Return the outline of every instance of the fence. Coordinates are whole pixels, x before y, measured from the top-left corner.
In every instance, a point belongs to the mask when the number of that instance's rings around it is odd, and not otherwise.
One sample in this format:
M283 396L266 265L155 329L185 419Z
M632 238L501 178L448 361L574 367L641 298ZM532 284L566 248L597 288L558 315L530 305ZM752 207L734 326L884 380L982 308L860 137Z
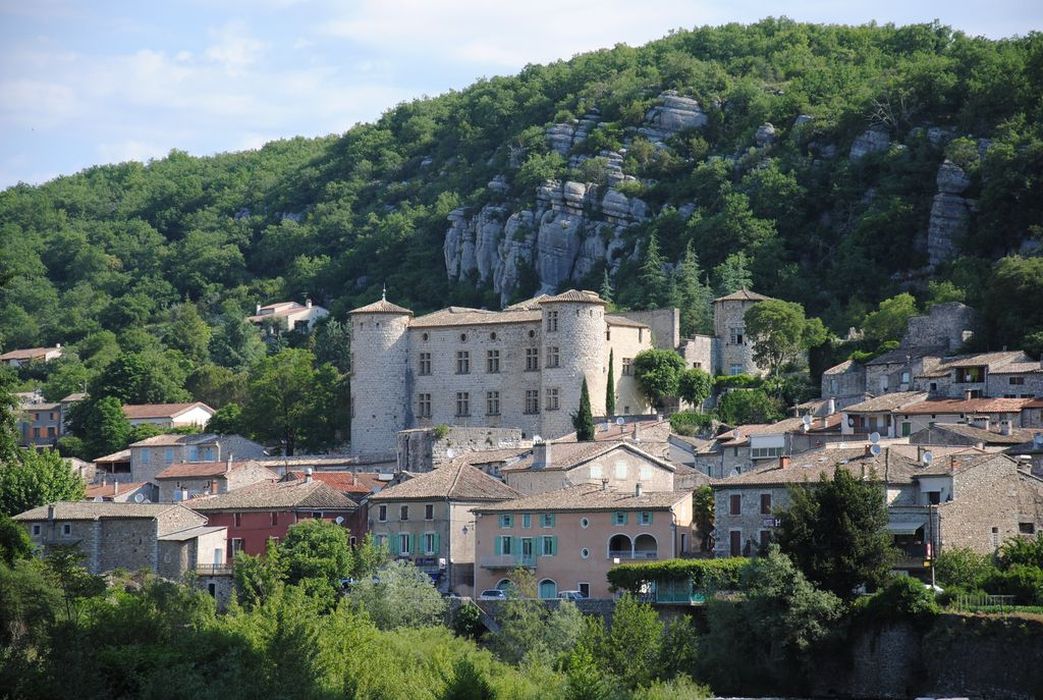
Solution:
M1001 610L1007 609L1014 610L1015 596L1011 595L991 595L980 593L978 594L960 594L955 597L954 606L957 610L970 611L982 608L997 608Z

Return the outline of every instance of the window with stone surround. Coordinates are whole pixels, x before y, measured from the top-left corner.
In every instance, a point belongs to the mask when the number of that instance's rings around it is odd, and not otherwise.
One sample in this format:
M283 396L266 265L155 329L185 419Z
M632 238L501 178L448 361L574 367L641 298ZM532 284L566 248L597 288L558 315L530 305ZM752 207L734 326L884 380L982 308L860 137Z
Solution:
M400 508L400 520L405 521L409 520L409 505L401 505Z
M500 415L500 396L498 391L489 391L487 394L487 415L494 416Z
M383 522L387 521L387 504L381 504L378 509L378 521Z
M558 310L546 311L546 330L549 332L556 332L558 329Z
M419 364L418 371L419 375L425 376L431 374L431 352L421 352L419 355Z
M622 358L622 376L631 376L633 373L633 358Z
M487 373L494 374L500 372L500 350L487 350Z
M418 418L431 418L432 413L431 402L431 393L420 393L418 396Z
M539 352L538 348L530 348L526 348L526 364L525 371L538 371L539 367Z
M556 346L551 346L547 348L546 363L546 368L555 368L559 367L559 348Z
M731 345L743 345L744 337L744 327L739 326L729 328L729 340Z
M769 492L769 494L760 494L760 514L771 514L772 510L772 496Z
M559 410L559 388L548 388L546 392L546 410L551 411Z
M457 392L456 397L456 417L465 417L470 415L469 396L469 392Z
M457 367L456 374L470 374L470 368L469 351L459 351L456 353Z
M735 494L730 496L729 501L729 515L741 515L741 495Z
M433 504L425 504L425 520L433 520Z
M526 390L525 397L525 413L530 414L534 414L539 412L539 390Z

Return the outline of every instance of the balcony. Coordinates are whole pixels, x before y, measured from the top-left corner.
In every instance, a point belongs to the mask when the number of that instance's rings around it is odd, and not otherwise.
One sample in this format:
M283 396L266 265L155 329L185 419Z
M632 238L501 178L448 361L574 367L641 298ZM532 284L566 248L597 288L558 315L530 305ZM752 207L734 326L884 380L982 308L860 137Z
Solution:
M511 569L520 567L529 568L535 568L535 555L508 555L499 555L485 556L481 557L479 564L482 568L491 569Z
M233 567L229 564L197 564L196 569L196 574L206 576L225 575L231 575L233 572Z
M622 560L635 559L640 560L653 559L657 559L657 551L652 550L646 551L639 550L633 551L629 550L609 550L608 555L609 560L617 558Z

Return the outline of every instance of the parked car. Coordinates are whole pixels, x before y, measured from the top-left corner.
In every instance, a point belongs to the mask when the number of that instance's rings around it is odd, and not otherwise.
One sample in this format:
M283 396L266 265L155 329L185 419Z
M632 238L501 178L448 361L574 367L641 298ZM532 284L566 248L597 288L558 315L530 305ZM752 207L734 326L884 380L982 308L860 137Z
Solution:
M481 592L478 599L483 601L500 600L506 600L507 596L505 591L498 589L488 589Z
M557 594L559 599L575 601L578 600L583 600L587 598L581 591L575 590L569 590L565 591L562 591Z

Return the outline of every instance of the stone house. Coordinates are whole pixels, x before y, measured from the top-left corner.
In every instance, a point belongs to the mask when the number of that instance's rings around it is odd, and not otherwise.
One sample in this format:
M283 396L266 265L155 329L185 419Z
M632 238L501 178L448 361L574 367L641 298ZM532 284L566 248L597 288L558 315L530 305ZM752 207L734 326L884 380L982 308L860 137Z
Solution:
M1008 448L1005 453L1017 460L1035 476L1043 479L1043 432L1034 431L1031 439L1027 441Z
M44 363L49 362L62 356L63 350L60 343L53 347L44 347L20 349L10 351L0 354L0 364L15 368L39 362Z
M1043 428L1043 397L1038 397L1024 404L1022 408L1021 417L1021 425L1025 428Z
M612 489L630 492L639 484L648 491L671 491L675 489L674 477L678 469L676 465L647 453L631 442L544 442L534 445L531 455L504 467L502 471L508 485L519 492L528 495L552 491L579 484L607 485Z
M377 541L388 546L393 557L408 560L431 576L440 590L466 596L472 592L475 558L475 520L473 509L520 496L519 492L461 461L454 461L432 471L408 478L373 495L369 500L369 529Z
M757 303L772 298L744 289L713 300L714 312L715 361L714 366L718 374L733 375L744 374L761 375L764 371L754 362L752 343L746 335L745 326L745 313Z
M933 397L966 398L997 397L1029 398L1043 392L1043 367L1020 350L959 355L928 359L916 378L917 385L927 390Z
M1021 427L1021 413L1024 406L1029 403L1030 399L986 398L971 398L969 399L931 399L897 407L892 412L892 421L901 436L907 436L930 427L937 423L955 423L967 421L976 421L983 426L998 427L1001 433L1012 435L1014 429Z
M172 464L156 474L155 480L158 485L158 498L160 502L174 502L185 501L203 495L218 495L261 482L276 482L279 476L256 461L232 461L230 456L226 461L186 462Z
M189 427L204 428L216 411L200 401L190 403L158 404L123 405L123 412L131 425L151 424L162 428L169 429L181 427Z
M59 438L63 435L62 410L61 403L46 402L38 393L18 393L19 404L17 417L20 445L28 447L52 447L56 445Z
M820 395L825 398L832 397L840 408L851 403L858 403L866 398L865 393L867 385L866 374L866 367L861 363L852 360L848 360L823 371L821 378Z
M131 502L154 502L159 499L155 485L145 482L121 482L117 479L103 478L100 483L87 485L85 492L85 501Z
M177 504L150 504L84 501L80 502L59 502L27 511L13 517L27 528L33 545L42 552L55 545L74 545L80 548L85 557L84 564L91 573L100 574L119 568L135 571L145 569L172 580L179 580L187 573L197 571L200 566L212 573L213 564L224 561L225 528L208 526L206 516Z
M475 582L475 591L508 587L512 571L520 567L531 570L536 578L539 598L555 598L562 590L578 590L593 598L610 598L607 570L620 562L677 558L693 552L697 544L692 529L692 494L688 491L643 492L639 486L630 492L622 492L597 484L580 484L563 489L539 493L475 509L477 528Z
M434 427L417 428L400 431L396 437L397 470L418 473L429 471L447 462L471 452L484 452L514 449L518 451L531 446L531 439L523 439L521 429L511 428L445 426L441 429Z
M265 456L263 446L237 435L220 435L204 433L186 434L163 434L144 439L129 446L130 475L133 481L156 481L156 475L171 465L189 462L224 462L229 459L254 460ZM104 458L121 458L115 464L123 463L121 453Z
M264 481L218 495L198 497L185 502L194 510L207 516L211 524L227 528L227 555L229 564L239 552L255 555L265 554L269 539L277 542L283 539L291 526L301 521L320 519L336 523L348 530L350 519L359 506L355 502L322 482L306 479L301 481L275 483ZM350 541L354 545L360 533L350 532Z
M1013 428L1009 423L998 426L992 423L989 418L976 416L965 423L935 423L911 434L908 442L917 445L938 445L976 447L989 451L1003 451L1031 440L1033 436L1033 429Z
M881 436L890 438L910 435L913 431L911 425L897 426L895 412L903 407L924 401L927 397L926 392L916 391L904 391L881 395L847 407L842 411L841 431L843 435L867 435L877 431Z
M254 315L247 317L248 321L255 325L261 325L269 323L284 331L291 331L301 329L310 331L319 320L329 316L328 310L320 306L313 304L311 299L307 299L304 306L295 301L276 302L268 305L257 305Z

